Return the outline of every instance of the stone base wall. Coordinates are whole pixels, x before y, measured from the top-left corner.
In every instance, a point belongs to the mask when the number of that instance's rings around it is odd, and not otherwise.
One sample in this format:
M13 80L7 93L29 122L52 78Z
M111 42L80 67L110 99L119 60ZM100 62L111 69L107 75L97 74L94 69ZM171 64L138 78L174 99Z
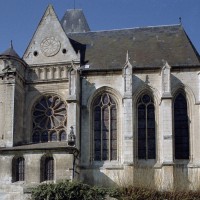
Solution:
M23 191L23 185L21 184L1 184L0 187L0 199L3 200L29 200L25 198Z
M131 185L139 187L146 187L161 190L185 189L195 190L200 188L200 183L199 179L200 168L194 168L188 167L184 165L168 165L164 166L156 167L151 168L146 166L144 167L123 166L123 167L119 169L99 168L100 169L94 168L82 169L80 175L80 180L89 184L103 186L127 186Z

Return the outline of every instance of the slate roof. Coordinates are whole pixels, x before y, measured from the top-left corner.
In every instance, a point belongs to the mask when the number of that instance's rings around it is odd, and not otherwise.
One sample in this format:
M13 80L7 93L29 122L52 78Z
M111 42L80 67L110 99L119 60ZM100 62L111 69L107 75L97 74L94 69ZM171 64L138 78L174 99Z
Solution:
M9 56L14 57L20 59L22 59L20 57L13 48L14 47L11 47L7 49L7 50L0 54L0 56Z
M9 151L26 150L40 150L53 149L57 149L72 150L76 150L74 151L78 150L74 147L69 146L67 142L47 142L45 143L41 143L31 144L16 146L12 147L0 148L0 151Z
M172 66L200 66L199 55L193 46L186 33L181 25L171 25L169 26L161 26L153 27L139 28L116 30L94 32L78 33L69 33L67 34L70 39L72 44L76 51L80 50L82 58L81 59L82 65L89 65L89 68L84 70L109 70L122 69L125 63L126 59L126 53L128 49L130 59L130 63L137 68L157 68L163 66L163 60L165 60Z
M81 9L70 9L72 10L67 10L64 16L63 17L60 22L63 28L66 33L75 32L86 32L90 31L90 29L83 12Z

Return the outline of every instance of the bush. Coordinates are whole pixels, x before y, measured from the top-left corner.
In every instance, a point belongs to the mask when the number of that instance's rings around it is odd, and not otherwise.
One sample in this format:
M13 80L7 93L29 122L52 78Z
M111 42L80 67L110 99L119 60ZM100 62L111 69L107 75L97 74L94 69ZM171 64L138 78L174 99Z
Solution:
M103 188L94 186L94 187L88 185L80 182L75 182L65 181L60 183L54 184L53 183L47 184L42 184L32 190L32 199L35 200L101 200L105 199L106 195L108 195L112 197L119 197L120 193L115 189Z
M155 188L149 188L140 186L136 186L130 185L125 187L113 188L105 188L94 186L93 187L89 185L79 182L64 181L60 183L55 184L51 183L47 184L42 184L32 190L32 200L104 200L108 196L113 197L119 200L164 200L162 199L171 200L200 200L200 190L195 191L185 190L160 191Z

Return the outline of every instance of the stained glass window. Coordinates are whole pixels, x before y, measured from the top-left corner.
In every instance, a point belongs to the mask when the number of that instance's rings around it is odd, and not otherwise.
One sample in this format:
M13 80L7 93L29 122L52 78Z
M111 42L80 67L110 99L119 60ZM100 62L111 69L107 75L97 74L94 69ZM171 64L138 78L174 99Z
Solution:
M40 133L38 132L34 132L32 137L32 141L35 143L39 143L40 141Z
M111 160L117 160L117 110L116 103L114 99L111 95L107 93L104 93L98 97L95 101L94 106L94 119L93 117L94 125L93 129L94 131L94 160L98 161Z
M156 149L155 130L155 117L154 104L152 98L148 95L146 94L141 96L138 102L137 108L138 120L138 159L155 159L156 155Z
M60 134L60 141L66 141L67 137L66 139L66 132L65 131L61 131Z
M62 129L66 129L67 121L67 111L65 102L59 97L55 95L45 95L47 96L42 96L35 105L33 111L33 131L32 140L34 143L43 142L53 141L57 141L57 137L59 133Z
M174 123L175 141L175 159L189 159L189 130L188 119L187 106L187 102L185 96L181 93L177 95L177 96L174 103Z
M54 130L54 132L50 133L50 141L57 141L57 134Z

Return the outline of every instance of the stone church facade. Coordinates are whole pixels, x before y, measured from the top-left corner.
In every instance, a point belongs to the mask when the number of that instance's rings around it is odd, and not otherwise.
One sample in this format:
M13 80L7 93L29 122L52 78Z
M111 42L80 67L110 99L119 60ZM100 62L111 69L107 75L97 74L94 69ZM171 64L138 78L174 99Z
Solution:
M67 10L62 20L58 19L51 4L45 12L22 58L16 53L12 46L0 55L0 111L0 199L25 199L29 193L29 188L45 182L57 182L67 179L78 179L91 184L108 185L126 183L131 183L137 179L138 170L146 171L155 186L162 189L172 188L180 180L176 179L178 173L185 182L186 186L192 189L199 187L200 159L200 136L199 131L200 109L200 60L199 55L184 30L181 24L175 25L128 29L101 31L95 32L91 31L81 10Z

